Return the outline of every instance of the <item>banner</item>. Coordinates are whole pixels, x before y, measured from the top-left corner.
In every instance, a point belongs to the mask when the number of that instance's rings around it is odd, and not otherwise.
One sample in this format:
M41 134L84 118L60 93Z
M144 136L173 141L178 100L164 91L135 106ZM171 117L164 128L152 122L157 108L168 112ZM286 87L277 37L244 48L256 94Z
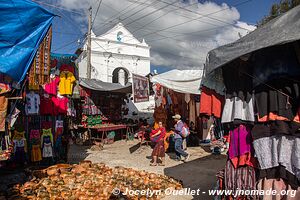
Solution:
M132 91L134 102L134 103L145 102L149 101L149 82L147 77L140 76L135 74L133 74L132 77Z

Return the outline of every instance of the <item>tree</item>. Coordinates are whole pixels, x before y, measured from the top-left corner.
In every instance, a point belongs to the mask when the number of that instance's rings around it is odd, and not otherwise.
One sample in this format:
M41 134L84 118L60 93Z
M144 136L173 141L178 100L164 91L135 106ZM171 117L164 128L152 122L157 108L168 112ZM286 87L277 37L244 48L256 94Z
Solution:
M258 26L264 25L266 23L280 15L297 6L300 5L300 0L281 0L279 4L275 3L271 6L270 12L269 10L269 15L265 16L258 22Z

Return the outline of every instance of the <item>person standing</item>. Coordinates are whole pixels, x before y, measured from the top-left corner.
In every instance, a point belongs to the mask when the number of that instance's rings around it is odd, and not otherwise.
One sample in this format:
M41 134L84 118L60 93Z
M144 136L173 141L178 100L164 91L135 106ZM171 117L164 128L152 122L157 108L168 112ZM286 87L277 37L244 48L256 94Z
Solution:
M183 131L184 124L181 119L181 116L178 114L176 114L176 115L172 117L175 121L176 125L175 123L174 129L175 128L174 134L175 145L176 159L180 161L182 156L184 157L184 161L186 161L188 160L190 155L184 151L182 147L183 143L182 131Z
M166 131L164 127L162 122L158 122L159 128L155 130L153 130L151 136L150 135L151 141L155 142L155 146L153 150L152 155L153 163L149 165L153 166L157 166L157 164L161 166L165 166L165 153L164 140L166 133ZM159 163L158 164L157 159L160 159L161 161L161 163Z

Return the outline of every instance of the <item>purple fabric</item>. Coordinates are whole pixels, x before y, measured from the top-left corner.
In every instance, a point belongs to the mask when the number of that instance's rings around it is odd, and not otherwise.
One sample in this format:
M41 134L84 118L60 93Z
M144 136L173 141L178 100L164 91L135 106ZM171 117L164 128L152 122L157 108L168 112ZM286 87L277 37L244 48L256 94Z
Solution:
M26 157L24 147L16 147L15 157L14 157L16 162L19 163L24 163L25 161L25 155Z
M230 144L228 153L230 159L243 155L249 152L253 152L252 142L252 138L250 130L250 128L243 125L240 125L240 126L236 128L232 131L230 131Z

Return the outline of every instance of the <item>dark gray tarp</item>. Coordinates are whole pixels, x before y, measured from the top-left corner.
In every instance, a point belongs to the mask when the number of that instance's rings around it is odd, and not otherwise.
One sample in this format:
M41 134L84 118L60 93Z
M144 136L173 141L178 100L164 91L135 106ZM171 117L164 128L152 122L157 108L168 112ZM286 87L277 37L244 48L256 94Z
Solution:
M104 82L99 80L93 79L80 78L79 81L79 85L86 88L97 91L103 92L107 92L124 93L132 93L132 85L130 84L128 84L124 86L118 83L112 83Z
M252 32L233 43L227 45L221 46L213 50L208 53L208 57L205 68L206 74L210 73L210 72L219 67L223 66L228 63L241 56L246 55L257 50L272 46L277 45L283 44L295 41L300 39L300 6L298 6L278 17L272 20L266 24L258 28Z

